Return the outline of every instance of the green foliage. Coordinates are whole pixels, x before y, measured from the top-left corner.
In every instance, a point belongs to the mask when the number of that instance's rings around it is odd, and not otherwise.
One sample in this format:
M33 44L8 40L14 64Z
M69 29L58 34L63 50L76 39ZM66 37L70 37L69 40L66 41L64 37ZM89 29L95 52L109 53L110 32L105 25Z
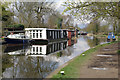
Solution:
M72 12L77 12L76 11L80 13L82 14L80 15L85 15L88 17L93 18L91 19L95 18L99 18L102 17L103 18L112 16L110 17L117 17L119 20L119 10L120 6L117 6L120 4L117 2L82 2L78 1L80 2L74 2L68 1L65 3L65 7L66 5L67 7L64 11L64 12L69 11L75 10ZM73 13L75 14L77 13ZM92 16L89 16L90 15ZM87 15L88 14L88 16Z
M97 34L98 33L100 29L100 25L99 21L94 21L89 24L88 25L85 29L85 31L90 32L94 33L92 34Z
M99 19L109 21L107 22L111 23L112 26L113 24L113 30L115 34L115 31L119 30L118 27L120 28L120 27L115 24L119 23L120 19L120 14L119 16L120 10L120 3L118 2L88 2L90 1L86 2L82 2L80 1L76 2L68 0L69 1L65 2L64 6L68 7L65 9L63 13L68 11L68 13L74 15L72 16L76 16L78 19L82 19L83 21L86 20L93 20L91 21L97 20ZM97 27L98 25L96 25L96 30L95 28L94 30L95 35L98 31L99 33L99 27ZM117 23L115 22L116 20L117 22Z
M14 25L9 25L6 27L13 28L24 28L24 25L20 24L16 24Z
M2 58L2 72L4 72L6 68L8 68L12 66L13 66L13 62L12 64L10 60L11 57L7 55L4 55Z
M2 11L2 17L0 18L2 22L2 33L3 35L4 33L3 34L4 30L3 28L7 26L8 25L12 24L13 20L12 22L12 16L14 15L9 9L9 7L8 7L10 3L6 2L2 3L0 1L0 8L1 6L0 11Z
M4 2L6 3L1 3L0 8L1 6L2 12L2 21L7 21L12 15L13 17L13 13L11 11L7 10L8 6L10 3Z
M58 18L57 28L60 29L62 28L62 23L63 19L62 18Z

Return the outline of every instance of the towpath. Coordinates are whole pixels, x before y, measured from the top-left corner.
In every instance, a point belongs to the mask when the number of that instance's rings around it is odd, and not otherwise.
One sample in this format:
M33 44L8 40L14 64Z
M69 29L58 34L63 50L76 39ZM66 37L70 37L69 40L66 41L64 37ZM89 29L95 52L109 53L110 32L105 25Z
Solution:
M115 44L111 44L102 48L101 48L92 54L91 58L82 65L80 69L79 67L80 75L79 73L81 79L82 78L118 78L118 53L117 55L118 47L118 43L113 43Z

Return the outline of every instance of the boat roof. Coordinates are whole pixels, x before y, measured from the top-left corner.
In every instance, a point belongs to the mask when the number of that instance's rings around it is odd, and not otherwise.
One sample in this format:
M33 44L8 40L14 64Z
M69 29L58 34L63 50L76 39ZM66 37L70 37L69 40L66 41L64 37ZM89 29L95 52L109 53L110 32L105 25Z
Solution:
M42 29L51 30L69 30L67 29L55 29L43 28L25 28L25 30L44 30Z

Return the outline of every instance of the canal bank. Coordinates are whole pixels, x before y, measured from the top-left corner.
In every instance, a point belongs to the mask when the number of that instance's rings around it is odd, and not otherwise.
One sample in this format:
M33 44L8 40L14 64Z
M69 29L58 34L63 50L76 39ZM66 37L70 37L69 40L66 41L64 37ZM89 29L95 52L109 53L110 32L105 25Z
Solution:
M62 66L61 66L56 70L48 76L46 77L49 78L91 78L89 77L94 78L116 78L118 73L119 72L115 72L117 71L117 67L116 69L117 64L117 57L116 60L115 60L114 60L116 56L117 56L117 54L116 50L118 50L117 45L117 43L116 42L112 42L110 43L99 45L94 48L92 48L84 52L75 58L71 60ZM92 63L98 63L102 61L99 61L103 59L104 58L95 58L96 56L99 57L105 57L104 59L106 62L105 64L111 65L115 65L115 66L114 66L111 68L107 68L103 66L101 68L94 64ZM111 59L112 60L113 63L110 64L109 64L110 62L111 61L106 61L106 59L110 59L110 58L105 58L108 57L111 55L115 55L113 60ZM111 53L112 51L115 53L113 54L107 54L107 48L111 49ZM61 75L60 72L60 71L64 71L65 75ZM109 76L102 76L102 73L105 73ZM103 54L105 51L102 50L106 49L106 54ZM103 61L101 65L105 63ZM106 72L105 69L108 69ZM94 62L96 61L98 60L98 62ZM111 73L115 73L114 75ZM114 50L114 49L115 47L115 51L112 50ZM114 62L114 61L116 61L116 62ZM112 64L115 63L116 64ZM96 75L97 73L97 77ZM104 52L101 52L102 51Z

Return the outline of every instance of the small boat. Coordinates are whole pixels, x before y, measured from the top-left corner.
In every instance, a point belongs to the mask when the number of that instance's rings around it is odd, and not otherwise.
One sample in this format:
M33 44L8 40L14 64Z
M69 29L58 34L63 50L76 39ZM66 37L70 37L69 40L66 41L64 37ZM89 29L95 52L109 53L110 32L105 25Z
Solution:
M113 33L109 33L107 39L108 40L113 39L111 40L116 40L114 33L112 32Z
M12 44L26 44L30 43L31 40L26 36L22 33L18 33L20 34L11 34L4 38L4 40L7 42L5 43Z
M87 35L87 32L81 32L81 35Z

